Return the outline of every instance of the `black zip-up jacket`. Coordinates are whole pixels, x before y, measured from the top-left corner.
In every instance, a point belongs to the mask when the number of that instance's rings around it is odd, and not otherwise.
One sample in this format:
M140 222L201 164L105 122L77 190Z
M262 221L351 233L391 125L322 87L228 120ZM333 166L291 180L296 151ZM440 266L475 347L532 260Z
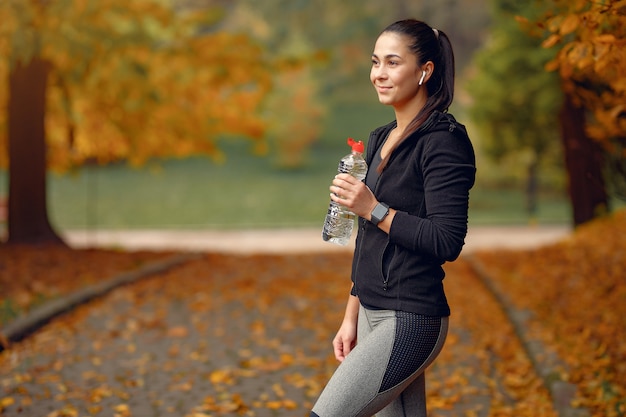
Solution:
M434 112L420 128L405 140L394 150L373 191L375 197L397 211L388 234L364 219L360 218L352 267L353 295L358 296L363 305L370 308L400 310L431 316L448 316L450 312L443 286L444 271L442 265L447 261L453 261L459 256L467 233L469 192L474 183L476 170L474 150L465 129L450 113ZM397 126L395 121L372 131L367 144L366 159L369 167L375 154L384 142L390 130Z

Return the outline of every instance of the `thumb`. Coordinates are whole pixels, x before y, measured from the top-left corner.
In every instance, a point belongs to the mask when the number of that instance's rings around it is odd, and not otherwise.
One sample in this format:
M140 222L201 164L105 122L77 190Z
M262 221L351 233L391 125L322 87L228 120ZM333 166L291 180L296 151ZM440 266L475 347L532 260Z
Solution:
M352 343L349 341L344 341L343 344L343 352L344 358L351 352L352 348Z

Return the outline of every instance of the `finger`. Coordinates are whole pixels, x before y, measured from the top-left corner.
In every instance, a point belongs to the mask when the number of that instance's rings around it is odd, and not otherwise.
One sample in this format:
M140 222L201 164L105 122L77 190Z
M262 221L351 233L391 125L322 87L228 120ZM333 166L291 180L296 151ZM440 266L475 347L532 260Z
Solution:
M343 352L343 344L340 340L336 340L333 344L333 348L335 357L340 362L344 360L345 356Z
M354 184L356 180L354 177L348 174L338 174L333 180L333 184L337 185L338 186L348 186Z
M348 183L340 178L334 178L331 185L337 187L341 188L342 186L344 187L348 185Z
M346 356L350 353L352 349L352 345L351 342L347 341L344 341L342 346L342 350L343 358L345 359Z
M331 187L330 188L331 193L330 194L331 198L335 197L336 198L342 198L341 195L342 189L337 187L333 187L335 186Z
M336 179L344 180L349 182L351 179L355 178L351 175L346 173L340 173L335 176Z

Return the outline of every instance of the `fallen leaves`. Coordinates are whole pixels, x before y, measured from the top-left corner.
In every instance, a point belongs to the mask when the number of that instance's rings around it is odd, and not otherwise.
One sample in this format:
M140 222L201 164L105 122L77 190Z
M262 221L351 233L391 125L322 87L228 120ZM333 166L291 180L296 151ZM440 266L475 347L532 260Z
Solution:
M523 251L492 251L479 254L479 258L517 308L533 312L529 320L534 335L566 362L568 368L562 370L558 378L574 383L578 388L578 396L574 405L587 408L596 416L615 417L626 415L626 345L623 341L626 321L626 210L622 210L613 215L579 227L571 237L556 244L533 250Z
M126 404L133 415L147 415L149 409L181 416L251 415L279 410L301 414L308 410L336 365L331 355L330 341L340 319L349 285L350 255L336 256L235 256L209 255L168 272L117 289L106 296L77 308L70 314L59 317L33 335L0 354L0 399L4 394L16 401L7 407L11 414L22 408L36 414L44 408L65 414L65 403L79 404L80 412L126 415L118 404Z
M167 414L189 417L306 415L336 366L330 343L340 321L349 287L350 254L232 255L208 254L169 271L119 288L54 320L34 334L0 354L0 410L8 416L33 415L56 417L79 415L111 415L125 417ZM534 313L531 330L568 362L569 368L557 377L576 383L581 391L576 403L591 409L598 416L623 416L625 360L623 342L625 291L621 274L624 269L624 216L620 215L579 230L571 239L536 251L480 253L480 259L499 277L513 303ZM452 310L450 333L443 351L427 375L428 403L432 417L517 417L556 416L549 393L542 384L504 311L464 259L446 266L446 289ZM51 252L46 265L57 289L67 289L83 282L73 279L83 260ZM90 269L104 272L113 262L117 269L138 262L135 253L116 253L114 262L108 252L91 251ZM4 262L3 269L34 276L27 268L41 268L27 259L40 254L14 253L20 267ZM159 254L140 255L141 262ZM76 282L62 284L62 275ZM43 288L54 287L42 281Z
M71 292L122 272L136 269L147 262L165 258L172 254L165 252L151 252L147 251L127 252L119 250L73 250L55 245L30 247L0 244L0 326L46 301Z
M440 356L435 362L431 370L427 371L428 402L432 417L447 416L445 409L464 410L464 416L515 417L556 417L549 394L543 385L540 377L533 371L532 366L508 318L467 262L458 261L447 266L446 289L451 308L450 329L454 331L448 339Z

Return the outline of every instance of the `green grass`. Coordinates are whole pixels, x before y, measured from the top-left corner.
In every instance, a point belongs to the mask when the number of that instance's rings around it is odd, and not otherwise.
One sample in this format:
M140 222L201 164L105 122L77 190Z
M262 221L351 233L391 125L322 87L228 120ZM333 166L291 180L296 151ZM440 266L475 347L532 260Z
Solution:
M246 150L231 146L230 153L240 152L229 157L224 165L217 165L209 159L199 157L182 160L168 160L136 171L125 166L95 167L85 168L75 177L55 177L50 180L50 212L52 220L63 229L92 228L242 228L287 227L321 225L328 201L328 186L336 166L335 156L325 157L322 151L313 151L311 159L318 161L298 170L281 170L274 167L270 159L249 155Z
M338 160L350 150L345 142L348 136L366 141L369 130L392 119L392 114L375 103L337 105L332 113L323 136L309 153L307 165L297 170L281 170L276 167L271 157L259 157L251 154L249 144L241 140L224 144L227 159L223 165L218 165L209 159L201 157L155 162L136 170L125 165L97 166L84 167L73 174L61 176L50 174L48 178L49 213L52 222L59 230L78 229L160 228L181 229L207 228L212 229L296 227L321 227L329 200L328 186L336 171ZM471 224L524 224L530 222L525 210L523 191L516 189L489 189L479 182L471 193L470 220ZM567 199L564 195L542 195L539 204L539 212L536 221L540 223L569 223L571 215ZM7 173L0 170L0 196L7 194Z
M172 228L181 229L205 228L214 229L294 227L321 227L329 200L328 187L335 172L338 159L345 153L342 149L315 148L311 153L309 166L289 171L276 169L269 158L261 158L248 154L243 147L230 146L231 155L224 165L217 165L208 159L199 157L180 160L168 160L136 170L123 165L84 168L74 175L49 175L49 211L52 222L60 229ZM515 189L488 189L479 184L471 191L470 222L474 224L528 224L523 193ZM570 218L568 202L563 195L542 195L539 202L539 212L536 220L540 223L568 223Z

